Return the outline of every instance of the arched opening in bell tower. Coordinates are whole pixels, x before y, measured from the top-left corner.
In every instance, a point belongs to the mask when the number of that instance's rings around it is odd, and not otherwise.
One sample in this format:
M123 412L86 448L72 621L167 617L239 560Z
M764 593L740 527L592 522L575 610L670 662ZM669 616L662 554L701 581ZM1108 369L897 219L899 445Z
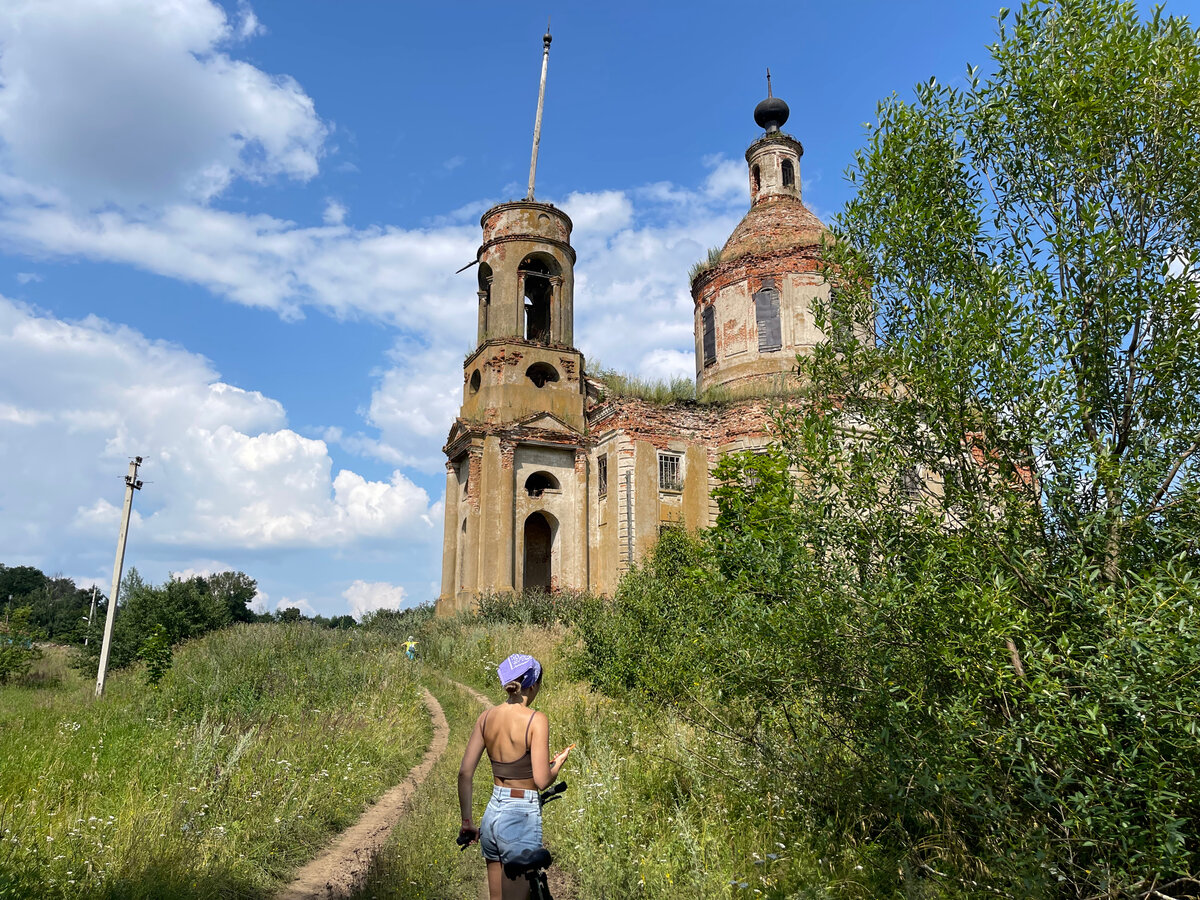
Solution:
M538 511L529 515L524 524L524 551L523 588L527 590L535 588L550 590L552 585L552 553L554 533L554 526L545 513Z
M551 310L554 293L554 284L552 279L559 274L557 264L551 256L539 253L527 255L518 268L523 277L525 324L525 339L533 342L551 343Z

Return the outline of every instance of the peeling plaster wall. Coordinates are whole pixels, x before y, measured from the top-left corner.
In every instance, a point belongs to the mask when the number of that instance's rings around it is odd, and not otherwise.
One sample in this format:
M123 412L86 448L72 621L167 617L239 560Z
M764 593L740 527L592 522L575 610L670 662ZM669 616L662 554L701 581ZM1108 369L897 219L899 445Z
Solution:
M826 337L817 326L813 306L814 298L829 299L829 285L821 276L815 247L777 252L766 257L745 257L720 268L698 284L695 310L697 383L701 392L720 385L766 383L795 369L795 355L809 352ZM771 279L779 293L780 334L782 345L778 350L760 351L754 294L763 288L765 279ZM716 356L712 364L705 366L702 343L704 309L711 306L715 309Z

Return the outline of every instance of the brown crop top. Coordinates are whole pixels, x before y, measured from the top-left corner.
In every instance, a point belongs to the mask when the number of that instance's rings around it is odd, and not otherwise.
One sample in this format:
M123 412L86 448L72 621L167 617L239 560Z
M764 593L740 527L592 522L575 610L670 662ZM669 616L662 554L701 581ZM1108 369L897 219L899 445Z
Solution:
M533 770L529 739L529 731L536 712L531 714L527 724L524 741L526 750L523 756L511 762L498 762L491 758L490 750L487 750L494 777L504 780L516 780L520 779L533 780ZM487 716L490 710L485 715L480 727L483 735Z

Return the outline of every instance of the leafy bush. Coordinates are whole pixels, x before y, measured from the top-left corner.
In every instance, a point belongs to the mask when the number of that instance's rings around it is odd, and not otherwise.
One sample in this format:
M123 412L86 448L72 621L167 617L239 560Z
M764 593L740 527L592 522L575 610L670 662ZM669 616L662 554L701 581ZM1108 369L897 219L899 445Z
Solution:
M489 624L527 625L544 627L573 624L600 602L596 596L584 591L564 589L551 592L536 588L520 592L485 592L478 597L475 615L482 621Z
M1030 0L1010 23L1003 12L988 77L971 67L962 85L920 84L914 101L886 100L849 174L859 193L838 219L822 265L834 292L814 309L826 340L796 362L809 391L777 414L781 456L732 457L719 472L719 528L681 555L674 539L625 579L605 617L583 623L585 667L596 686L666 700L696 721L745 741L764 770L782 773L773 788L839 841L864 846L874 895L922 894L930 881L970 893L1142 900L1200 892L1200 686L1200 516L1200 342L1200 257L1178 249L1200 246L1200 35L1189 22L1156 12L1144 23L1132 2Z
M34 632L30 625L31 611L30 607L21 607L11 611L7 623L0 623L0 685L21 678L28 673L33 663L41 656L41 652L34 643Z
M172 650L168 634L164 626L159 624L154 626L139 652L139 656L145 664L145 674L148 684L158 684L171 666L172 660Z

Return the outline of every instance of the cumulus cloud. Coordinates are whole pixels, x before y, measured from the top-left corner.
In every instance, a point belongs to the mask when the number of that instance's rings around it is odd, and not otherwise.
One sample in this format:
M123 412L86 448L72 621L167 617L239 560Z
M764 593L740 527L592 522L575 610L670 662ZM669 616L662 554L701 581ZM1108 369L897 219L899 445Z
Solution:
M348 211L347 207L343 204L336 200L328 198L323 215L323 220L326 225L334 226L343 224Z
M400 334L363 413L371 432L328 429L323 438L352 453L397 466L433 473L442 466L440 447L461 401L462 354L475 344L475 275L456 272L478 248L478 214L490 201L481 199L421 227L350 227L341 201L326 198L318 225L218 208L211 200L232 178L259 179L275 174L304 180L315 173L327 129L300 86L288 78L269 76L230 54L261 28L244 5L233 21L209 0L157 0L162 8L125 0L99 5L67 0L62 5L20 0L0 33L6 51L0 58L0 136L7 148L0 177L0 246L42 258L85 259L122 264L201 286L231 301L295 319L315 311L340 319L369 318L397 328ZM687 268L728 235L747 204L745 165L716 156L705 160L710 172L695 188L664 182L617 190L572 193L559 201L576 222L576 342L591 361L655 377L687 374L693 343ZM291 511L280 516L275 499L250 495L238 510L201 508L160 513L171 534L188 543L213 527L255 546L377 532L382 518L413 514L423 501L404 481L378 482L382 495L366 503L364 490L328 470L328 445L286 429L278 408L272 420L197 423L196 443L210 458L229 453L265 482L276 464L304 482ZM208 407L269 418L270 401L190 376L188 391L203 389ZM78 95L110 116L36 103L41 95L72 96ZM0 421L28 422L42 407L6 401ZM210 464L205 473L225 493L234 490L220 467ZM154 161L124 154L125 140L153 149ZM116 408L108 404L76 411L80 424ZM113 46L79 48L92 27ZM97 158L77 167L73 154L94 146ZM195 107L196 122L174 123L177 110ZM113 116L135 122L129 134L110 128ZM85 203L97 195L106 202L100 210ZM69 12L79 18L57 27Z
M11 553L40 551L59 523L72 523L77 533L108 537L116 531L128 457L142 455L146 487L137 497L134 518L139 541L186 550L221 551L254 548L337 547L401 536L419 540L437 532L426 492L396 470L388 480L373 481L345 468L335 473L325 441L307 438L288 428L284 408L272 398L223 383L208 361L173 344L149 340L136 331L92 317L78 322L62 321L0 297L0 395L9 398L0 416L0 459L10 477L0 481L0 508L24 513L0 517L0 543ZM53 492L40 487L49 473L55 479Z
M221 6L208 0L57 0L11 0L0 20L0 133L14 178L60 191L75 202L87 205L156 203L173 198L211 199L236 178L256 180L278 175L305 181L315 175L327 132L310 99L293 79L265 72L224 52L233 40L251 38L261 27L247 7L237 23L230 22Z
M384 582L367 582L356 579L342 594L348 604L351 615L360 620L365 613L382 609L400 609L404 607L407 595L404 588Z
M298 608L301 614L308 617L312 617L318 614L317 610L309 600L305 598L294 599L290 597L285 596L275 603L275 610L278 611L290 608Z

